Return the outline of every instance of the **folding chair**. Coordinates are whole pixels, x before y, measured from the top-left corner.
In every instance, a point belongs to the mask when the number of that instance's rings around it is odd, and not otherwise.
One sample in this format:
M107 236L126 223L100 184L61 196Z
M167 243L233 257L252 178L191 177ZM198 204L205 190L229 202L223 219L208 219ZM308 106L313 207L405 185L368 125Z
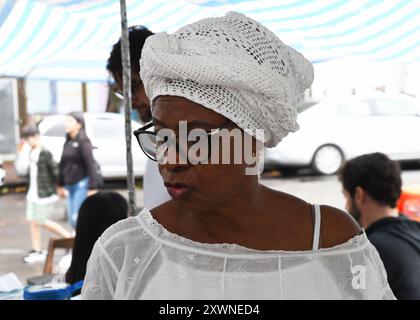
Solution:
M55 249L66 249L71 250L73 247L75 238L51 238L49 241L48 251L44 267L44 275L47 274L51 274L53 270L53 263L54 253Z

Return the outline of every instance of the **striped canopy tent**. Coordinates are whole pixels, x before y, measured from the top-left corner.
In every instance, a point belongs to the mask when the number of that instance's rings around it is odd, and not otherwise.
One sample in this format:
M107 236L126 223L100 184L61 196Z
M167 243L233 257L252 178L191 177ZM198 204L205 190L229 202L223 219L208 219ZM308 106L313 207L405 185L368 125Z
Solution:
M285 42L300 51L313 62L347 58L358 59L365 61L391 61L408 64L420 60L420 1L416 0L382 1L378 0L326 0L320 1L299 0L127 0L128 25L143 24L154 32L172 32L184 25L202 18L224 15L227 11L239 11L259 21L275 32ZM94 81L107 81L108 75L105 69L105 63L112 45L120 37L120 9L118 0L0 0L0 76L23 77L39 79Z

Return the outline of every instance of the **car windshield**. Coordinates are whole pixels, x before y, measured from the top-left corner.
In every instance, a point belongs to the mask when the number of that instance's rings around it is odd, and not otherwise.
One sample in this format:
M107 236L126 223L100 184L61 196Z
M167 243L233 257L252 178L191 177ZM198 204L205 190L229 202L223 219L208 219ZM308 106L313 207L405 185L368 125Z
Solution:
M64 120L61 121L55 124L43 134L46 136L55 137L65 137L66 134Z

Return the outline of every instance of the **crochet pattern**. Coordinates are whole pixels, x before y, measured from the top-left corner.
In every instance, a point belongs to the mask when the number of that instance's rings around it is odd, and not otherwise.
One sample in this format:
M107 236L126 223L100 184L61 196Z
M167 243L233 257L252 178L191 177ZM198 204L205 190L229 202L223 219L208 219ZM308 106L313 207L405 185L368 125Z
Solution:
M282 42L276 35L256 21L236 12L230 12L222 17L204 19L184 27L173 34L162 33L149 37L146 41L140 62L141 75L147 95L152 102L157 96L164 95L181 96L204 106L226 117L243 129L264 129L266 147L273 147L290 132L298 130L296 105L299 98L313 81L313 66L304 56Z

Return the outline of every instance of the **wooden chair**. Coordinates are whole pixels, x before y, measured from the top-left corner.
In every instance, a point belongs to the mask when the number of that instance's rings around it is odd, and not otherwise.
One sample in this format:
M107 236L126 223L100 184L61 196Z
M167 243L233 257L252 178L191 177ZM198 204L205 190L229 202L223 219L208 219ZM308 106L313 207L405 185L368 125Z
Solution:
M44 274L51 274L53 270L53 263L54 253L55 249L67 249L71 250L73 247L75 238L51 238L49 241L48 251L44 267Z

